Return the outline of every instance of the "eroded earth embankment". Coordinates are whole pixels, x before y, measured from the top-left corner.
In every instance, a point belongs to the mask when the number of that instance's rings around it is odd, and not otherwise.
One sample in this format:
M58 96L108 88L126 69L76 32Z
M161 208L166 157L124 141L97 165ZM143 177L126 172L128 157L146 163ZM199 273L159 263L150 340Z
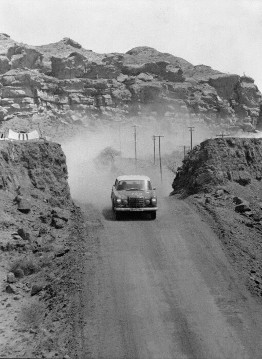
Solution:
M240 274L243 280L252 293L260 297L262 296L262 246L261 242L262 234L262 139L229 138L207 140L194 148L185 159L181 168L179 168L173 183L173 194L185 197L194 202L207 221L211 223L219 235L224 248L235 268Z
M0 146L0 210L1 214L0 219L0 263L1 267L0 316L1 339L0 352L0 357L62 357L68 354L68 347L73 323L70 319L77 316L74 312L73 299L77 290L77 276L80 270L75 260L78 256L78 250L81 246L80 235L82 221L80 210L73 204L67 181L67 169L65 156L59 144L50 142L13 142L1 141Z

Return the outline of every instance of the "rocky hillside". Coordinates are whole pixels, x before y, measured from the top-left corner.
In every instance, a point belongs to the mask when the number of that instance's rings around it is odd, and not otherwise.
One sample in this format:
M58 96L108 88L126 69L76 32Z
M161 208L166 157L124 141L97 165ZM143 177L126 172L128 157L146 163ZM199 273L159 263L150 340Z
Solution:
M175 193L182 192L189 194L212 190L216 185L225 185L231 182L237 183L243 186L253 184L262 188L262 139L250 138L251 139L241 138L224 138L222 139L210 139L203 142L192 150L183 162L183 166L177 170L177 173L173 183L173 188Z
M210 126L219 125L231 132L241 128L250 131L262 127L261 104L261 94L251 77L222 73L204 65L194 65L181 58L146 47L137 47L125 53L97 54L90 50L83 49L81 45L68 38L56 43L42 46L30 46L16 42L5 34L0 34L0 119L3 127L13 124L12 119L20 119L21 123L15 121L16 127L32 127L32 123L44 122L43 131L47 131L46 123L61 123L65 126L88 125L102 118L113 120L125 119L131 116L150 117L173 122L180 119L194 121L203 121Z
M69 327L70 313L76 291L74 277L79 271L76 267L76 249L81 243L78 231L81 226L81 214L76 206L72 202L67 181L67 171L66 160L59 144L48 142L14 142L0 141L0 168L1 172L0 183L0 227L1 231L0 242L0 262L1 267L0 282L1 289L0 297L1 336L0 357L45 357L51 353L63 358L68 352L66 344L70 339Z
M185 159L181 168L179 168L173 183L173 195L185 197L202 213L204 220L210 223L216 231L232 264L239 273L241 278L254 295L262 297L262 207L262 139L232 138L206 140L192 150Z

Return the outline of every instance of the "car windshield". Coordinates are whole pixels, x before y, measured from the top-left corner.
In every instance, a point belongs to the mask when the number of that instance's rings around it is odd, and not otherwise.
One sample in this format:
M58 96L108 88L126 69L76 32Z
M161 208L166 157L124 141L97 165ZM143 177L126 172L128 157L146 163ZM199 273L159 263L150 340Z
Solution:
M127 180L123 181L119 181L116 188L118 191L121 190L128 190L126 191L133 190L150 190L152 189L151 182L146 180Z

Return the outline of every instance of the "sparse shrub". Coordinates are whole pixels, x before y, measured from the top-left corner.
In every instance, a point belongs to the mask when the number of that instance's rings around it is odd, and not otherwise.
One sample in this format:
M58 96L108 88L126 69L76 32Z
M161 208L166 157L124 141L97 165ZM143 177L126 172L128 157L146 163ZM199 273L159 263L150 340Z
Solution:
M176 174L177 170L178 167L181 166L184 155L182 150L176 150L169 154L165 154L163 157L163 162L168 169L175 174Z
M108 146L100 152L100 154L96 157L94 161L95 161L96 165L101 166L110 166L114 164L115 158L121 155L121 152L109 146Z

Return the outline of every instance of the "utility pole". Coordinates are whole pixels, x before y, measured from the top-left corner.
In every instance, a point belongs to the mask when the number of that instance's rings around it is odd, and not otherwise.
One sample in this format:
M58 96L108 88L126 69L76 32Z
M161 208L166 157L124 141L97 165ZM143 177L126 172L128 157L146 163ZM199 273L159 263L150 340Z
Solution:
M39 123L38 122L38 126L40 137L40 138L44 137L42 135L42 131L41 131Z
M192 143L192 134L194 130L195 127L191 126L187 127L189 128L190 134L190 147L192 151L192 146L193 148Z
M156 137L157 136L153 135L153 139L154 149L154 166L155 164L155 147Z
M137 133L136 128L137 126L135 125L131 127L134 127L134 136L135 150L135 162L137 165Z
M221 134L217 134L216 137L220 137L223 138L227 136L230 136L226 134L222 131Z
M121 126L119 123L119 140L120 154L121 158L122 156L122 150L121 135Z
M158 136L154 136L154 137L159 139L159 161L160 169L161 181L161 183L163 178L162 173L162 167L161 152L161 138L165 136L159 135Z

